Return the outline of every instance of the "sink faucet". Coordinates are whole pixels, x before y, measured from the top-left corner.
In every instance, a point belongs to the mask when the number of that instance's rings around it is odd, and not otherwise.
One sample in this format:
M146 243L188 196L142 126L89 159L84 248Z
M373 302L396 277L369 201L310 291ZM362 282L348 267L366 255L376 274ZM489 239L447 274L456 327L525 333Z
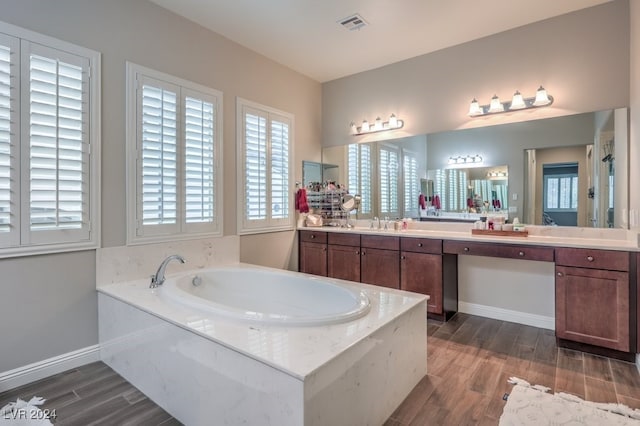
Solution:
M374 224L376 221L377 223L377 229L380 229L380 221L378 217L373 217L373 218L370 223L370 229L375 229Z
M169 262L173 260L177 260L184 264L186 260L182 256L175 254L177 255L171 255L164 259L160 265L155 275L154 274L151 278L150 288L155 288L163 284L165 280L165 270Z

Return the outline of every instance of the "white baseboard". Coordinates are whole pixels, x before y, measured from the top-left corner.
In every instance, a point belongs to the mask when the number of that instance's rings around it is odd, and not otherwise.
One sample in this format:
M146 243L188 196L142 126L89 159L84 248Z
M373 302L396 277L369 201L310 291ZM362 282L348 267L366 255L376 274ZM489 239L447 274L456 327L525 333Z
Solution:
M458 301L458 311L464 313L485 317L522 324L546 329L555 330L555 318L505 309L496 307Z
M58 373L96 361L100 359L100 349L99 345L94 345L31 364L4 372L0 372L0 392L2 392L45 378Z

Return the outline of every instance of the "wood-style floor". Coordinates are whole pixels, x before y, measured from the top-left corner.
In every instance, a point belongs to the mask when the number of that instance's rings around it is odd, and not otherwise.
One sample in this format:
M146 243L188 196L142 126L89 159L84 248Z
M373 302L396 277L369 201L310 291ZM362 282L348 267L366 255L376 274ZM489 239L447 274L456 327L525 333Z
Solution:
M555 392L568 392L589 400L601 402L621 402L633 408L640 408L640 376L634 364L609 359L557 347L553 331L463 314L458 314L447 323L428 320L428 373L386 423L386 426L411 425L496 425L504 407L503 395L510 392L509 377L516 376L532 383L548 386ZM19 398L27 400L36 395L47 399L43 408L56 409L57 418L53 422L57 425L174 425L181 424L103 363L96 362L0 394L0 407Z
M601 357L557 347L553 331L507 322L457 313L447 324L428 320L428 374L416 387L386 423L386 426L411 425L496 425L506 402L502 397L513 388L506 380L513 376L551 388L552 392L567 392L591 401L623 403L633 408L640 408L640 376L634 364Z

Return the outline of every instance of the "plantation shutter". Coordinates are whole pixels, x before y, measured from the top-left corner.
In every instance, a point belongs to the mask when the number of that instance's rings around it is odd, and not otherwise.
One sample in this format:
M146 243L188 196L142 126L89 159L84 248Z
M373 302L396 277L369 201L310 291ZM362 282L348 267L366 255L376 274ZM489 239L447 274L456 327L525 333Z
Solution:
M271 121L271 218L274 220L285 220L289 218L289 123L285 118L277 117L272 117Z
M246 227L257 226L266 224L267 216L267 123L268 119L265 113L246 107L243 114L244 120L244 166L245 188L245 216L244 218Z
M379 153L380 189L380 211L382 215L393 217L398 217L399 213L398 196L399 164L399 157L397 149L389 147L381 147Z
M411 153L404 153L403 158L404 190L404 213L405 217L418 217L418 203L419 191L417 165L417 158Z
M347 179L348 189L351 194L357 194L361 195L361 202L359 210L361 217L372 214L372 164L371 145L363 144L350 144L348 147L348 175Z
M178 98L179 88L171 84L142 76L139 81L138 94L138 134L139 170L138 175L140 180L138 190L138 235L175 233L180 228L177 221L178 209L178 154L177 150L178 124Z
M240 145L242 154L241 163L241 182L243 194L242 205L243 217L240 231L268 230L277 227L283 228L291 226L291 186L290 182L291 146L291 120L283 115L239 102L242 124L242 139Z
M218 142L216 138L217 132L216 125L218 112L216 99L196 92L183 89L184 117L184 167L185 231L190 232L205 231L212 228L213 223L217 229L216 204L216 176L217 160L216 155Z
M39 244L88 240L90 236L89 209L89 130L88 126L89 82L89 64L88 59L28 42L22 43L23 118L22 129L23 139L22 172L24 185L22 193L23 201L22 219L23 243Z
M19 165L18 161L19 121L18 87L15 83L19 74L19 67L17 51L19 44L18 39L0 34L0 247L7 247L18 246L20 242L19 228L17 224L18 201L17 196L19 192Z

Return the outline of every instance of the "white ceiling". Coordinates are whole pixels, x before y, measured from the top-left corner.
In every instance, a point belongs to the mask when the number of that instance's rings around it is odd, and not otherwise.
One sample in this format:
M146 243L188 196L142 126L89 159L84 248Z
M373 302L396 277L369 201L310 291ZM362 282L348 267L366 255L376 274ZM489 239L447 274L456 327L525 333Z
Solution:
M150 0L155 3L230 39L248 48L318 81L323 82L375 68L559 15L607 2L612 0L329 0ZM337 21L358 12L369 24L364 28L354 31L345 30Z

